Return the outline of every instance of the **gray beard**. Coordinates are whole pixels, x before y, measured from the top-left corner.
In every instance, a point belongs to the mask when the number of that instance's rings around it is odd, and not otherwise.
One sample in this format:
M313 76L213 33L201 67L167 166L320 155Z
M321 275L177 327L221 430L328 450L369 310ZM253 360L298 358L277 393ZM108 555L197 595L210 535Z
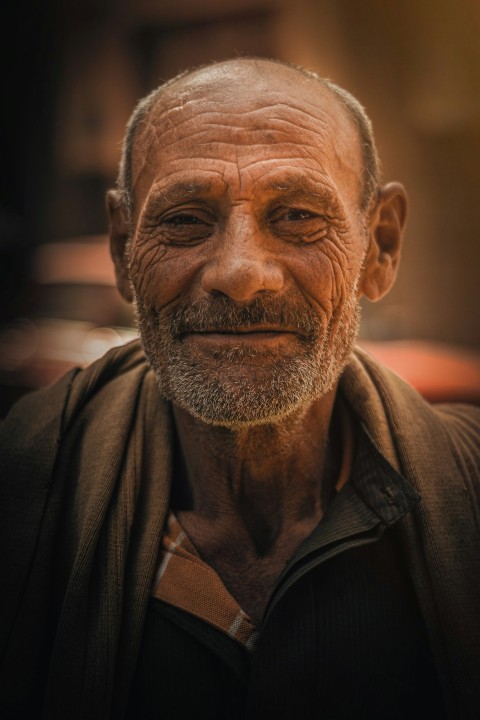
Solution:
M137 319L145 355L157 378L162 394L174 403L205 423L237 429L244 427L276 422L318 400L333 388L342 374L356 339L360 320L360 308L357 295L358 280L351 288L343 303L327 325L308 305L276 300L255 300L246 306L239 306L225 297L215 297L187 307L158 312L137 298ZM298 347L293 351L259 350L239 344L220 350L199 350L183 340L184 333L206 329L259 325L275 323L297 329L295 340Z

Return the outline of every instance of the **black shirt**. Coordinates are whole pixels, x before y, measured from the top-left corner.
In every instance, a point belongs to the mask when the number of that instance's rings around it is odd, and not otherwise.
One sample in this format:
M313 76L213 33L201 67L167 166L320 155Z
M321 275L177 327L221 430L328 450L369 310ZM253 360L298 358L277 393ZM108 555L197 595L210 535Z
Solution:
M219 630L175 607L153 598L150 602L127 718L183 720L194 718L254 720L269 718L335 720L417 720L433 717L440 720L446 717L429 643L412 584L406 570L395 524L418 502L418 495L380 454L362 427L358 429L356 450L350 482L335 497L322 520L292 558L277 585L263 619L254 651L250 652Z

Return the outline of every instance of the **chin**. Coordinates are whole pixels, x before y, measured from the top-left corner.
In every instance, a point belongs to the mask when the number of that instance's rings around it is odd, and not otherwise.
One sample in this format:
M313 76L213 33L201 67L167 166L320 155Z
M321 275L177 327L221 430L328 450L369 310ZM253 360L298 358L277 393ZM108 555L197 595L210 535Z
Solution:
M223 358L215 363L210 359L202 364L199 359L179 354L167 361L159 359L158 354L148 356L163 396L205 424L233 429L238 429L280 422L292 414L304 411L313 403L329 393L336 384L342 372L349 353L338 363L338 358L319 351L291 357L247 358L241 363Z
M206 424L234 429L277 423L291 415L309 407L313 402L321 399L335 387L347 363L356 338L360 319L358 303L353 289L337 316L324 327L318 326L316 334L307 340L290 340L275 348L263 349L234 345L221 349L196 343L186 343L176 337L167 322L161 325L155 313L138 305L139 329L146 357L156 376L161 392L165 398Z

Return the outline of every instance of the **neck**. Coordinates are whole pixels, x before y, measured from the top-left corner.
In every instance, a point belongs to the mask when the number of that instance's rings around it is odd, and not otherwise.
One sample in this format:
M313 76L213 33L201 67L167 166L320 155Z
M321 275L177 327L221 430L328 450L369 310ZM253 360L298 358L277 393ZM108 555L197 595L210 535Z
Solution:
M180 470L175 474L173 507L187 525L193 518L211 527L214 520L216 529L235 528L260 556L267 554L282 537L307 534L319 521L332 494L337 463L335 443L328 442L335 394L334 390L305 409L279 422L234 430L205 424L177 407L173 407L176 432L176 466Z

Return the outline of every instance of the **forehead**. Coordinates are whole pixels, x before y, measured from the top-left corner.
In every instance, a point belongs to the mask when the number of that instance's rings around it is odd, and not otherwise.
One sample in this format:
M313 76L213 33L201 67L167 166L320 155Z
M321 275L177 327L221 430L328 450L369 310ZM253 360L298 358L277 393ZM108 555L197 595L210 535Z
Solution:
M363 187L361 150L357 129L348 114L329 90L317 81L288 68L268 63L252 66L240 64L214 66L188 76L162 91L137 131L132 154L132 187L136 201L142 201L151 188L178 182L183 176L203 174L202 180L221 180L227 187L232 182L255 182L255 178L269 179L273 183L288 182L289 178L316 175L339 190L350 191L359 199Z

